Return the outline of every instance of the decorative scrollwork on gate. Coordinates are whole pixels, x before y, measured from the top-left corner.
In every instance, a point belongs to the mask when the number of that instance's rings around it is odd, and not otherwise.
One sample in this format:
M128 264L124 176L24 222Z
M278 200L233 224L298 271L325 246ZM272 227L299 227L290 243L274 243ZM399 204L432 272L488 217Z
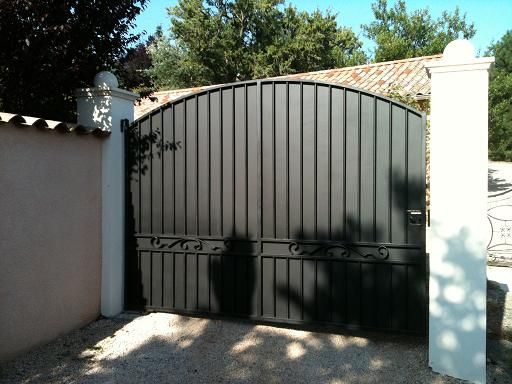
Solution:
M501 205L493 207L488 210L488 219L490 226L490 239L487 248L490 261L497 261L495 262L506 261L510 263L512 256L512 205Z
M337 242L327 242L309 251L304 250L301 244L297 242L291 242L288 247L289 251L291 255L303 255L305 254L313 256L319 256L319 255L331 257L335 257L350 258L353 253L363 258L372 258L378 260L386 260L389 256L389 251L387 247L383 245L379 245L376 253L367 252L369 253L362 252L356 248L345 243Z
M229 240L225 239L222 242L224 246L215 245L209 242L199 238L192 238L186 237L175 239L169 239L169 242L163 242L161 238L157 236L153 236L151 239L151 245L156 248L161 249L165 248L168 249L172 249L176 247L184 251L190 251L194 252L207 251L213 253L222 253L228 251L231 245Z

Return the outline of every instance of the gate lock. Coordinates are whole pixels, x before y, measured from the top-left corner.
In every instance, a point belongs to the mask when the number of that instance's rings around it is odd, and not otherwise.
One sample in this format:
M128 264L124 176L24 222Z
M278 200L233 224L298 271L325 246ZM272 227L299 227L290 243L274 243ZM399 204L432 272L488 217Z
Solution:
M419 226L424 225L424 213L420 210L407 210L408 224L410 225Z

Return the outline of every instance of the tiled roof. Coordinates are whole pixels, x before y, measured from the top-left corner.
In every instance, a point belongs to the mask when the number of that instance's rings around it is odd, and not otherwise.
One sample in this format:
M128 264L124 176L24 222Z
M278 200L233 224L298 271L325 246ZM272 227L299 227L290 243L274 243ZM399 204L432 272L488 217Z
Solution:
M87 127L77 124L68 123L56 121L33 117L18 115L20 114L15 114L0 112L0 124L8 124L6 123L14 124L18 126L29 126L41 129L55 130L63 132L75 132L79 134L92 134L101 136L110 134L110 132L97 128L93 128Z
M277 77L277 79L299 79L321 81L355 87L378 94L387 95L390 91L394 91L421 99L430 97L430 80L424 67L425 62L440 59L442 55L435 55L385 62L311 72L295 74ZM182 96L209 88L214 86L204 86L191 88L156 92L149 98L142 99L135 107L135 118L138 118L156 108Z

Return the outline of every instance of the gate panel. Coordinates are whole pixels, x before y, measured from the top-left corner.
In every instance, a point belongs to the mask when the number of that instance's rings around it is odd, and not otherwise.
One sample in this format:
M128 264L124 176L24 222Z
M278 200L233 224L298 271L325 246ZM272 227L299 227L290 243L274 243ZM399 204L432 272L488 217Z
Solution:
M407 210L424 211L424 119L419 113L391 100L340 86L311 82L267 81L263 80L218 87L174 101L134 123L127 136L127 220L126 307L174 311L178 313L232 315L279 322L328 324L423 333L426 326L426 258L424 244L424 222L411 220Z

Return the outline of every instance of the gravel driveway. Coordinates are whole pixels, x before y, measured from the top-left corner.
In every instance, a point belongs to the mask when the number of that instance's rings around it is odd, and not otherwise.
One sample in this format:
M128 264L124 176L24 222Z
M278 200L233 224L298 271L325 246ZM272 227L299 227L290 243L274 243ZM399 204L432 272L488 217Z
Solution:
M263 383L460 383L461 381L435 374L427 368L427 350L425 338L369 334L359 336L321 333L265 326L242 322L211 320L159 313L144 316L124 315L114 319L101 319L78 331L74 332L2 366L0 372L0 383ZM510 342L494 342L490 345L488 383L512 383L504 361L510 365Z

